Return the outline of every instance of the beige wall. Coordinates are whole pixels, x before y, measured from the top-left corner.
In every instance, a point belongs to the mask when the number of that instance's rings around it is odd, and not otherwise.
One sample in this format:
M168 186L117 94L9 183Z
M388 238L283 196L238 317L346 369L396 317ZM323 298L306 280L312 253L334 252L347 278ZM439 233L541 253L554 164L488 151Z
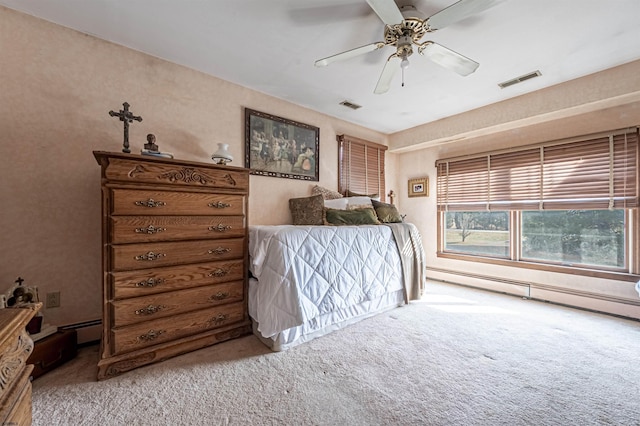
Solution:
M46 322L63 325L98 319L101 315L101 218L100 169L92 154L92 150L121 151L123 138L123 124L107 112L121 109L124 101L130 102L132 113L142 116L144 121L132 123L130 129L132 152L139 152L148 133L155 134L161 150L171 152L179 159L209 162L218 142L229 143L235 166L243 166L244 144L243 108L247 107L320 127L320 185L337 190L337 134L343 133L386 144L385 135L311 111L289 103L156 58L0 7L0 91L2 98L0 105L0 169L3 177L0 189L0 227L2 234L0 265L0 290L8 289L19 275L26 279L25 285L38 285L42 301L46 292L61 291L61 307L44 311ZM251 175L249 220L251 224L275 224L290 223L287 199L308 194L313 183ZM392 176L394 163L391 159L388 171Z
M413 178L426 176L430 178L430 197L408 198L405 190L399 192L398 205L409 221L416 223L422 233L427 256L428 277L518 294L585 308L640 318L640 300L632 282L591 278L582 276L437 258L436 172L435 163L437 159L477 153L640 125L640 60L573 81L408 130L389 136L390 151L398 153L396 178L401 183ZM637 238L640 233L635 229L631 239Z
M42 299L47 292L61 291L62 307L44 311L46 322L63 325L98 319L101 315L101 205L99 168L92 155L93 150L120 151L122 144L122 123L108 115L108 110L118 110L124 101L130 102L133 113L143 116L143 122L131 124L131 141L134 152L142 147L147 133L154 133L162 150L174 153L176 158L208 162L218 142L229 143L237 166L242 166L244 153L243 112L244 106L320 127L320 185L337 188L337 153L336 134L344 133L392 146L399 153L387 157L387 189L396 191L398 207L422 231L429 265L440 268L477 271L483 274L556 283L630 298L634 296L628 283L589 280L558 274L547 274L439 259L435 256L435 159L457 152L471 152L499 145L520 144L569 132L583 133L584 126L609 129L639 122L637 90L615 84L621 81L627 84L639 73L626 69L612 78L601 76L586 84L606 88L607 96L597 90L584 99L574 96L569 104L563 104L557 93L548 93L459 116L387 136L209 76L0 7L0 91L3 101L0 105L0 168L4 177L0 189L0 228L2 232L0 264L0 289L9 288L19 275L30 285L38 285ZM290 222L287 199L308 194L313 183L252 175L249 219L251 224L277 224ZM407 198L407 178L429 176L431 197ZM559 105L560 114L545 114L543 106L548 96L550 105ZM600 121L594 126L589 108L599 111ZM414 144L421 146L419 151L402 153ZM510 116L512 108L521 108L520 113ZM464 143L453 144L448 141L463 138ZM631 316L640 316L636 307Z

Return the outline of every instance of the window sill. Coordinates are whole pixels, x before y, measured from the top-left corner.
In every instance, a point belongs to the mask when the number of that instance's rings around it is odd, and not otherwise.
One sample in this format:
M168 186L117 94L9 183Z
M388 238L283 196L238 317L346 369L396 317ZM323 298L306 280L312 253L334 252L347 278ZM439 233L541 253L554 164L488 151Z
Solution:
M640 275L627 273L580 268L567 266L545 264L521 261L465 255L463 254L438 252L436 257L448 259L481 263L543 271L548 272L560 273L605 279L629 282L636 282L640 280Z

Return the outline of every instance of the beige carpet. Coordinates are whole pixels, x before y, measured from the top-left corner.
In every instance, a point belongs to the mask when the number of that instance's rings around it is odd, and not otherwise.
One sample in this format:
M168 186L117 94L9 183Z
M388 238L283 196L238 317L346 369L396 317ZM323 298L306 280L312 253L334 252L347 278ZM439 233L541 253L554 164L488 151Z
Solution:
M285 352L272 353L252 335L133 371L108 381L96 382L97 346L82 349L76 359L33 381L33 416L35 425L640 425L640 322L628 320L448 284L430 283L423 300L379 315Z

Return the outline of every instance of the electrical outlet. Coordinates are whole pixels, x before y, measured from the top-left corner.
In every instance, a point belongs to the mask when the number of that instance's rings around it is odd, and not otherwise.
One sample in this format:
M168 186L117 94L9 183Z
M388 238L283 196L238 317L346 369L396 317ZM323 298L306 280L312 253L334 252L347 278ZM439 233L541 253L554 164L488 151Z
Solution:
M46 294L46 308L51 308L60 307L60 292L52 292Z

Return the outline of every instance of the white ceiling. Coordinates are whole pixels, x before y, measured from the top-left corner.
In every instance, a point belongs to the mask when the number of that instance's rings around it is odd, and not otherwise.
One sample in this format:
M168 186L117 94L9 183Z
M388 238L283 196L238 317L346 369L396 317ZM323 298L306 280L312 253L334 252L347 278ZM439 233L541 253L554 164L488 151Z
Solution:
M640 59L640 0L508 0L488 10L425 36L423 40L432 40L481 63L479 69L468 77L462 77L431 62L421 55L412 55L405 76L405 88L400 85L401 73L397 72L389 93L376 96L373 91L386 59L395 50L389 47L323 68L314 67L315 60L383 39L383 23L363 0L5 0L0 0L1 5L140 51L383 133L393 133L635 60ZM429 16L452 4L453 0L396 0L399 5L412 4ZM539 69L543 76L501 90L496 84ZM363 106L355 111L339 105L343 99Z

